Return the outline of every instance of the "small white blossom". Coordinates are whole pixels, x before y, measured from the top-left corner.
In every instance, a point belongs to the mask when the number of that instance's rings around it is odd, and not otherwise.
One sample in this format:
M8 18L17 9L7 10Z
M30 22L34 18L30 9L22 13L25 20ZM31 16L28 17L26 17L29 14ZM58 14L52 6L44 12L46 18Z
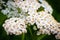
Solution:
M55 39L60 39L60 33L59 33L55 36L57 38Z

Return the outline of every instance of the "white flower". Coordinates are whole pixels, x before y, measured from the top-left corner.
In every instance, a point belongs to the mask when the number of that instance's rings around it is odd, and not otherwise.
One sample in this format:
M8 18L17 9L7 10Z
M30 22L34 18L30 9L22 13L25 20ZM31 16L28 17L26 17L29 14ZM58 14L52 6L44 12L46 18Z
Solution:
M30 23L32 26L35 22L35 18L33 16L30 16L26 17L27 24L28 23Z
M37 13L38 12L34 11L32 12L28 12L29 16L26 17L26 22L31 24L32 26L34 24L36 19Z
M4 15L7 15L10 11L7 7L6 9L1 11Z
M11 18L7 20L6 20L4 24L3 25L4 28L8 35L9 34L13 34L18 35L24 33L26 33L27 32L25 23L25 19L15 18Z
M55 34L56 39L60 39L60 34L59 32L56 36Z

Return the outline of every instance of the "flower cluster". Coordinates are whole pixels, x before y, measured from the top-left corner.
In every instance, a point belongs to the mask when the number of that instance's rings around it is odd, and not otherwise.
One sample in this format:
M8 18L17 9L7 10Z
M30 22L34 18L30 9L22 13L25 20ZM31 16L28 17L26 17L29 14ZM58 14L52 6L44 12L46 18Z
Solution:
M16 18L11 18L7 20L6 19L5 24L3 24L4 29L6 30L7 34L11 34L9 35L13 34L20 35L18 34L26 33L27 32L26 28L25 21L24 19Z
M40 30L36 33L38 34L36 35L45 34L51 35L51 33L54 34L58 34L56 35L55 35L57 39L60 37L60 23L59 23L53 18L51 14L46 13L48 12L41 11L43 12L39 12L38 17L37 15L36 20L37 28ZM59 36L58 37L58 35L59 35Z
M27 12L35 11L38 10L39 6L40 8L40 4L35 0L25 0L27 1L18 2L20 1L16 2L15 0L16 5L24 11Z
M7 8L6 6L6 9L5 9L1 11L3 14L8 16L8 18L15 17L20 17L20 15L25 12L21 11L21 9L17 6L16 6L15 2L14 2L10 0L6 3ZM23 16L24 15L21 16L22 18Z
M26 27L27 29L26 24L31 23L29 24L34 25L34 22L37 26L37 29L40 29L37 31L37 35L44 34L48 34L49 36L52 32L52 34L57 34L55 37L58 39L60 39L59 36L60 38L60 23L59 23L54 19L52 15L51 15L53 10L49 4L44 0L38 0L42 3L40 3L36 0L16 0L12 1L8 1L7 4L7 8L4 10L2 10L3 14L7 15L8 19L9 18L11 19L6 20L4 24L3 25L4 29L6 30L7 34L14 34L18 35L24 33L28 32L27 31ZM45 9L42 11L37 12L38 9L40 8L42 7Z

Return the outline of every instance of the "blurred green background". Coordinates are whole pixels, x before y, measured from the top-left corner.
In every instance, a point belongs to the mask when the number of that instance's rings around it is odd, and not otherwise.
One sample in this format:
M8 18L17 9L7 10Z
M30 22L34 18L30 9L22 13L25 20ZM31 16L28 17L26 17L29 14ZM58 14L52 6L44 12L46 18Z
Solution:
M7 17L0 12L0 40L58 40L56 39L55 39L54 35L41 35L37 36L35 35L36 32L31 30L31 32L33 35L33 36L29 36L31 35L29 31L28 29L28 31L27 35L26 33L24 39L22 39L22 36L24 35L17 35L19 36L13 35L7 35L3 27L2 26L2 25L7 18ZM60 22L60 0L46 0L52 7L54 11L53 10L53 14L52 14L55 19L59 22ZM7 0L3 0L6 1L7 3ZM31 29L31 28L30 27L30 29ZM37 37L38 37L38 38L37 39ZM33 34L33 33L34 33L34 34Z

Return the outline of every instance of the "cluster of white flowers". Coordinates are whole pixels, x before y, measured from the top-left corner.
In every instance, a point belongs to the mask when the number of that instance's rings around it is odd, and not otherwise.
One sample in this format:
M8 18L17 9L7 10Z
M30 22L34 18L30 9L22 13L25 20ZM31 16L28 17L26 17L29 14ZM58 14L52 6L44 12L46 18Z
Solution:
M27 0L25 1L19 2L15 2L17 6L23 10L23 11L28 12L38 10L39 7L41 6L40 3L39 3L35 0Z
M43 4L38 3L38 1L34 0L24 0L26 1L20 0L15 0L15 2L11 0L10 0L6 3L6 7L7 6L5 10L2 10L2 12L3 14L8 16L8 18L13 17L21 17L21 14L26 14L28 12L30 12L38 10L38 8L42 7L40 6L44 7L44 10L51 13L51 15L53 10L50 5L47 5L49 4L45 1L41 3ZM26 16L24 16L24 17L25 17ZM23 15L22 15L22 16L23 16Z
M15 18L11 18L7 20L6 19L5 24L3 24L4 29L6 30L7 34L11 34L9 35L13 34L20 35L18 34L26 33L27 32L25 23L25 19Z
M47 12L41 11L43 12L39 12L37 17L36 18L36 22L37 28L40 30L36 33L38 34L36 35L45 34L51 35L51 33L54 34L58 34L56 35L55 35L57 39L59 38L60 40L60 23L59 23L53 18L51 14L48 14Z
M48 34L49 36L52 32L52 34L57 34L56 37L58 39L60 39L60 35L59 37L60 33L60 24L59 26L60 23L57 22L52 16L53 15L51 15L53 10L49 4L44 0L39 0L42 2L40 3L36 0L14 0L14 2L12 1L8 1L7 4L7 8L4 10L2 10L3 14L7 15L9 17L7 18L12 17L10 19L6 20L4 24L3 25L3 26L7 33L7 34L11 33L9 34L14 34L18 35L24 33L28 32L27 31L26 27L27 29L26 24L30 23L32 26L35 22L37 26L37 29L39 29L39 32L38 30L37 35L44 34ZM43 11L37 12L37 11L41 6L45 8L44 9ZM18 9L19 9L19 10L18 11ZM22 12L19 12L20 11ZM28 16L27 17L27 15L28 15Z
M14 2L10 0L6 3L7 8L6 6L6 9L1 11L5 16L6 14L8 18L12 17L23 17L23 15L21 16L21 14L25 12L21 11L21 9L20 8L16 6L15 2Z

